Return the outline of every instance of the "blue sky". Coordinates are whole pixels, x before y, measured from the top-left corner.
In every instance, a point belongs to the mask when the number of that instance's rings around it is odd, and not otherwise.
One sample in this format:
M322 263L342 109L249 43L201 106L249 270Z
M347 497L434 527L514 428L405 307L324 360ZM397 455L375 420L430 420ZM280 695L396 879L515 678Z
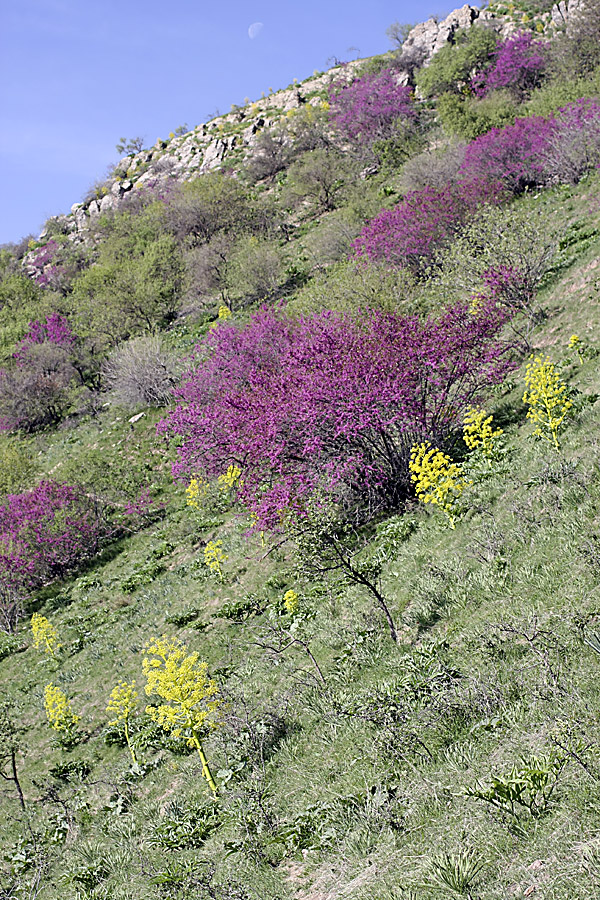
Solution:
M448 10L424 7L415 0L232 0L47 0L0 0L0 243L18 240L27 233L37 234L47 217L67 211L118 157L114 147L120 137L143 136L149 146L184 122L192 127L234 104L286 86L296 77L300 80L325 67L329 58L348 59L382 52L390 48L385 29L394 21L413 23ZM250 24L264 23L254 40L247 35Z

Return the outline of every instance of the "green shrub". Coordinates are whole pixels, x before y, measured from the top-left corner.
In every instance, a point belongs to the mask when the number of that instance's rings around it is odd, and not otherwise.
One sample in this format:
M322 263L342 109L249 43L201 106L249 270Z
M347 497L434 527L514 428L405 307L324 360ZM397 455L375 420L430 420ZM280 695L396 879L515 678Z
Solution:
M518 110L518 106L507 91L496 91L479 100L473 97L461 97L453 93L446 92L439 97L437 107L439 118L447 134L468 140L472 140L493 128L500 128L505 125L513 122Z
M476 25L467 30L460 29L455 35L455 43L444 46L433 58L428 66L419 70L417 77L417 85L424 97L433 97L445 92L462 93L466 90L473 72L481 68L489 59L496 46L497 37L493 30L484 26Z

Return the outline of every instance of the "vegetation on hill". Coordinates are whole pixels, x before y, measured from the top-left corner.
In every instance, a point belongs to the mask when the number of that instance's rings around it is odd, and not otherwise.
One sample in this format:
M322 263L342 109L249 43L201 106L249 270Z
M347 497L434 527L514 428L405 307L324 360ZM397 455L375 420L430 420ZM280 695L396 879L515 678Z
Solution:
M0 836L0 896L6 900L193 898L212 900L427 900L431 898L586 900L600 893L599 545L600 292L600 114L597 4L565 34L542 33L545 11L518 6L523 29L505 38L476 25L415 74L416 89L401 82L401 51L371 60L257 137L253 157L192 179L151 181L95 220L84 242L67 232L0 250Z

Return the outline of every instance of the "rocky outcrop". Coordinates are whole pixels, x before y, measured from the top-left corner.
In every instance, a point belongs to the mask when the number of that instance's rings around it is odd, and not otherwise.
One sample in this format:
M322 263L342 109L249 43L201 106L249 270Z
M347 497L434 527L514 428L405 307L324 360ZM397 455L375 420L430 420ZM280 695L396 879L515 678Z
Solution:
M408 58L419 57L421 65L427 65L435 54L448 44L453 43L457 30L470 28L474 22L495 21L494 16L485 10L465 4L460 8L453 11L440 22L436 17L432 17L425 22L417 25L412 29L403 45L402 54Z
M552 8L551 15L551 19L554 25L558 27L568 27L570 21L574 16L584 12L585 0L561 0Z
M182 135L172 135L169 140L158 140L153 147L122 158L115 167L113 177L83 203L74 204L68 217L58 217L61 232L69 234L72 240L86 240L89 225L103 213L117 209L125 196L138 190L160 187L161 183L173 179L182 182L217 168L234 154L236 165L251 155L261 130L272 127L304 105L321 103L325 92L333 81L350 80L364 61L359 60L334 68L280 91L274 92L242 107L233 107L230 113L218 116ZM403 45L399 63L405 62L405 70L397 72L399 83L409 83L415 66L428 64L441 49L454 41L458 30L470 28L474 23L488 22L504 36L518 26L506 18L498 18L488 11L466 4L440 20L433 17L413 28ZM557 25L567 22L572 13L581 9L584 0L561 0L552 10L552 20ZM42 232L41 240L48 235Z

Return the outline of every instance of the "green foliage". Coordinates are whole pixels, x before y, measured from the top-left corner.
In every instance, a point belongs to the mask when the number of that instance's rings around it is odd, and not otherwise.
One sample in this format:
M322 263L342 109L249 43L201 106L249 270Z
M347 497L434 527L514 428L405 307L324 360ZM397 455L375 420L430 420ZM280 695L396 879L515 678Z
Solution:
M33 444L28 443L26 439L18 439L0 435L0 496L11 493L18 493L27 488L33 481L37 473L37 466L32 457Z
M167 807L160 821L156 823L151 827L148 840L151 845L172 851L178 851L201 847L213 830L219 826L220 822L218 812L214 805L197 807L190 807L178 800L173 800Z
M358 316L365 308L380 309L387 312L394 312L407 308L417 301L414 278L408 270L389 269L371 262L357 264L354 260L339 263L322 273L318 273L287 305L287 313L294 315L310 315L326 309Z
M567 761L567 756L554 752L543 756L535 756L523 757L520 766L515 765L506 775L493 775L488 784L481 784L474 788L467 788L466 795L486 802L508 815L513 819L517 818L519 811L527 811L533 818L537 818L547 811L553 793L560 779Z
M127 577L121 581L121 589L123 593L130 594L138 590L138 588L152 583L165 568L160 562L154 560L150 560L138 568Z
M171 321L176 313L183 289L184 270L181 252L175 239L164 233L152 241L133 228L128 245L123 246L116 233L102 244L98 261L75 280L70 301L77 333L89 340L96 350L111 347L133 335L163 326ZM135 220L128 216L128 220L133 224Z
M437 112L445 132L449 135L463 138L467 140L472 140L493 128L500 128L505 125L513 122L517 114L517 104L507 91L494 91L482 99L460 96L451 92L444 92L437 100Z
M482 67L488 60L496 45L497 38L493 30L484 26L476 25L467 30L459 30L455 37L455 43L444 46L433 58L427 67L420 69L417 75L417 86L425 97L432 97L447 92L460 94L467 92L471 74Z
M430 861L431 881L443 890L449 890L454 896L473 897L472 889L485 864L473 850L468 848L461 848L456 852L452 853L446 852L436 856Z

